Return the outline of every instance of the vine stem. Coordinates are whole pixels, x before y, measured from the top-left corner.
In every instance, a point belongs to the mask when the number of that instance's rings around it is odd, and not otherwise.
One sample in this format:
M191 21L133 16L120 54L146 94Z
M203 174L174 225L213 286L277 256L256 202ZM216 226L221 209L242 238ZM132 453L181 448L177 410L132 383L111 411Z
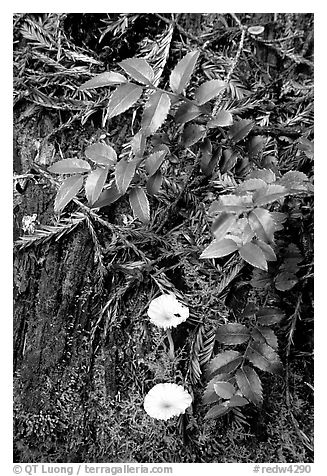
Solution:
M174 343L172 337L171 329L169 327L167 330L167 335L169 343L169 349L168 354L171 361L174 361L175 357L174 348Z

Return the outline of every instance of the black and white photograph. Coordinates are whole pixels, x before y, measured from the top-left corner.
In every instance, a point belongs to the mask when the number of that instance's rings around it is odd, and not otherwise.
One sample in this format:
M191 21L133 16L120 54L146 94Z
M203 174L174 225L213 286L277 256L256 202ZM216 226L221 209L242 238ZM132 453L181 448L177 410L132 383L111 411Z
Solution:
M314 165L314 13L14 13L12 17L13 61L13 474L114 474L145 473L178 474L175 463L203 463L217 475L221 464L247 464L235 474L291 473L310 474L314 461Z

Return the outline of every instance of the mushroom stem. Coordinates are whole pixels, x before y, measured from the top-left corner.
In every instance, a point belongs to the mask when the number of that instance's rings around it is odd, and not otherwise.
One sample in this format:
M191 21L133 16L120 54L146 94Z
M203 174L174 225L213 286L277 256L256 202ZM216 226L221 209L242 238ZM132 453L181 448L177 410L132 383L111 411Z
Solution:
M173 361L175 358L174 347L174 343L172 338L171 329L168 328L167 331L167 335L169 343L169 349L168 354L171 361Z

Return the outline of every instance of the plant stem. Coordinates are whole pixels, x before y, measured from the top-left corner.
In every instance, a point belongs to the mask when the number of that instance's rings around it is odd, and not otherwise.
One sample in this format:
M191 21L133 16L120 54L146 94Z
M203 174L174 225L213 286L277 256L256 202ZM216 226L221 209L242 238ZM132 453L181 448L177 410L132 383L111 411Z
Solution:
M168 354L171 361L174 361L175 357L174 348L174 343L172 338L171 329L167 329L167 335L169 343L169 349Z

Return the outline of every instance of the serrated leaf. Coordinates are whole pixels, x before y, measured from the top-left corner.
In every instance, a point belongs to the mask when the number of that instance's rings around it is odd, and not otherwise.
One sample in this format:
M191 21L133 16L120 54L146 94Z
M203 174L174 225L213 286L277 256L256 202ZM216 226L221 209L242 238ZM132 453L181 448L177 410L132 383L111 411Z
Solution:
M162 173L161 172L159 168L152 176L150 176L146 184L147 192L149 195L153 196L157 195L161 187L163 179Z
M141 124L142 129L145 136L149 136L155 133L163 123L166 118L170 108L170 99L168 94L157 91L151 95L144 109Z
M229 382L221 381L222 382L217 382L214 386L215 393L220 397L224 399L229 399L235 394L236 390L234 386L230 383Z
M67 204L75 197L80 190L83 184L83 177L79 175L73 175L73 176L66 178L61 185L57 193L55 200L54 207L54 212L58 212L62 211Z
M234 350L226 350L215 356L209 363L206 368L206 376L207 378L211 375L219 372L220 374L233 372L240 364L242 361L242 357L240 353Z
M196 118L202 114L205 113L209 113L206 108L201 107L197 106L194 104L186 102L183 102L179 107L176 112L174 117L176 122L182 124L186 123Z
M214 201L210 206L208 212L210 214L214 214L214 213L226 211L227 212L234 212L238 214L247 210L248 209L253 207L252 198L251 196L224 195L220 196L218 201Z
M295 274L286 271L281 273L280 273L276 276L275 281L275 286L277 290L282 291L286 291L291 289L297 284L298 280Z
M202 105L206 103L215 97L222 91L226 88L227 84L223 81L215 79L207 81L199 86L199 87L195 92L195 96L194 94L195 99L199 105Z
M220 161L219 166L221 174L224 174L231 170L236 164L239 156L238 153L230 149L224 149L222 153L222 157Z
M266 182L265 182L261 179L256 178L253 178L246 180L238 186L236 190L237 192L252 191L258 190L258 189L267 187L266 186Z
M100 74L99 74L82 84L79 89L83 91L84 90L115 85L127 82L127 79L121 74L117 72L105 72Z
M143 91L142 87L131 83L127 83L119 86L112 94L109 100L108 105L108 112L107 117L109 119L118 115L124 112L134 105L137 100L141 97Z
M272 203L283 198L288 194L286 188L280 185L269 184L265 188L261 188L253 194L253 203L259 207L267 204Z
M198 125L194 124L192 124L185 127L182 136L182 141L185 147L189 147L193 145L201 139L202 139L205 134L205 127L203 126Z
M75 158L68 159L64 159L57 162L52 165L53 166L48 167L48 171L58 174L82 174L90 171L91 167L89 163L83 160Z
M203 251L200 257L201 259L210 258L218 258L229 255L238 249L238 247L234 241L230 239L224 239L219 241L215 240Z
M145 160L145 167L147 172L151 177L158 170L164 161L166 157L167 153L167 149L161 149L149 155Z
M142 223L148 223L150 219L150 209L148 200L143 188L139 187L135 187L130 190L129 196L129 201L135 217L139 219Z
M213 174L214 170L216 167L221 155L221 148L218 148L210 157L210 151L208 155L209 161L207 165L205 165L207 158L205 158L204 153L201 157L200 162L201 169L206 176L209 177Z
M283 230L283 224L286 220L287 216L285 213L277 212L270 212L275 224L275 231L278 231Z
M215 239L218 241L222 240L230 229L236 222L236 218L235 214L224 212L222 212L217 219L213 222L212 227L212 231L215 236Z
M107 166L114 165L117 161L117 155L114 149L110 145L100 143L96 143L91 145L86 148L85 153L86 157L90 159L94 162L98 164Z
M227 350L222 352L213 358L209 363L206 368L206 376L207 378L211 375L218 372L221 374L229 373L235 370L242 361L242 357L240 353L236 351L231 350Z
M218 113L214 118L208 121L207 126L210 128L220 127L224 127L229 126L233 124L233 118L232 114L228 111L224 110L222 110L218 112Z
M131 147L133 152L135 156L139 158L143 157L144 152L146 145L146 138L142 130L139 130L133 137L131 141Z
M260 247L254 244L254 243L249 242L239 249L239 253L242 259L246 260L245 261L253 266L263 270L267 271L268 267L267 265L267 261L263 252Z
M264 307L266 308L261 308L257 313L257 323L261 325L266 326L273 325L280 322L285 316L285 315L280 309L272 307Z
M236 143L242 140L248 135L255 125L253 121L244 119L233 124L229 130L229 137Z
M303 151L305 154L309 159L313 159L314 157L314 143L303 137L298 141L297 145L298 149Z
M126 161L126 159L122 159L116 164L115 171L115 176L116 184L118 189L121 194L125 194L135 174L136 168L139 163L139 160Z
M210 419L215 419L224 415L228 413L230 410L231 409L226 406L222 405L216 405L209 409L208 411L204 417L205 420Z
M236 407L241 407L246 405L249 404L248 400L243 397L239 395L235 395L229 400L228 405L229 408Z
M274 172L272 170L268 169L260 169L256 170L253 170L248 176L248 178L253 178L260 179L267 183L268 184L275 182L276 178L276 176Z
M195 67L195 65L200 53L199 51L195 51L188 53L180 60L171 73L169 83L171 88L173 92L179 94L184 90L190 79Z
M255 288L256 289L265 289L272 285L272 280L268 272L266 272L257 268L254 268L252 273L251 286Z
M273 243L274 239L275 223L269 211L265 209L261 208L255 208L249 215L248 220L249 218L249 223L252 229L255 233L258 238L263 241L268 243Z
M295 188L300 186L304 186L305 188L305 183L308 182L308 178L304 173L297 171L290 171L286 173L278 180L278 184L290 189Z
M213 403L219 400L219 398L214 389L214 386L217 382L224 381L231 383L235 382L235 381L234 377L229 374L225 373L221 374L219 374L212 378L208 383L204 391L202 398L202 403L204 404L208 404Z
M260 326L259 326L252 329L251 335L254 340L255 341L261 343L265 343L274 349L278 349L278 342L277 337L274 332L270 327Z
M263 149L264 148L266 143L266 139L262 136L257 135L257 136L252 137L248 145L248 150L251 157L253 157L260 153Z
M151 85L154 79L154 73L153 68L149 65L145 59L139 58L130 58L122 61L118 63L125 71L128 74L135 80L142 83L142 84Z
M252 342L246 352L245 356L250 362L261 370L266 371L270 373L280 373L282 369L282 364L278 355L274 349L265 343Z
M244 365L242 368L237 370L236 375L236 379L238 386L242 393L244 397L256 405L260 405L263 400L262 391L262 387L260 379L254 369L248 366Z
M238 323L228 323L230 324L221 325L218 329L216 333L216 340L221 343L228 345L234 345L241 344L245 342L249 339L250 335L250 329L243 325Z
M87 200L90 205L92 205L96 202L100 195L107 178L108 172L108 167L103 168L99 167L90 173L89 173L85 183L85 191Z
M275 253L272 247L265 242L264 242L260 240L256 240L256 244L260 247L267 261L277 261L277 258Z
M122 195L122 194L118 189L114 180L109 187L102 191L97 201L93 204L92 208L100 208L111 205L113 203L119 199Z

